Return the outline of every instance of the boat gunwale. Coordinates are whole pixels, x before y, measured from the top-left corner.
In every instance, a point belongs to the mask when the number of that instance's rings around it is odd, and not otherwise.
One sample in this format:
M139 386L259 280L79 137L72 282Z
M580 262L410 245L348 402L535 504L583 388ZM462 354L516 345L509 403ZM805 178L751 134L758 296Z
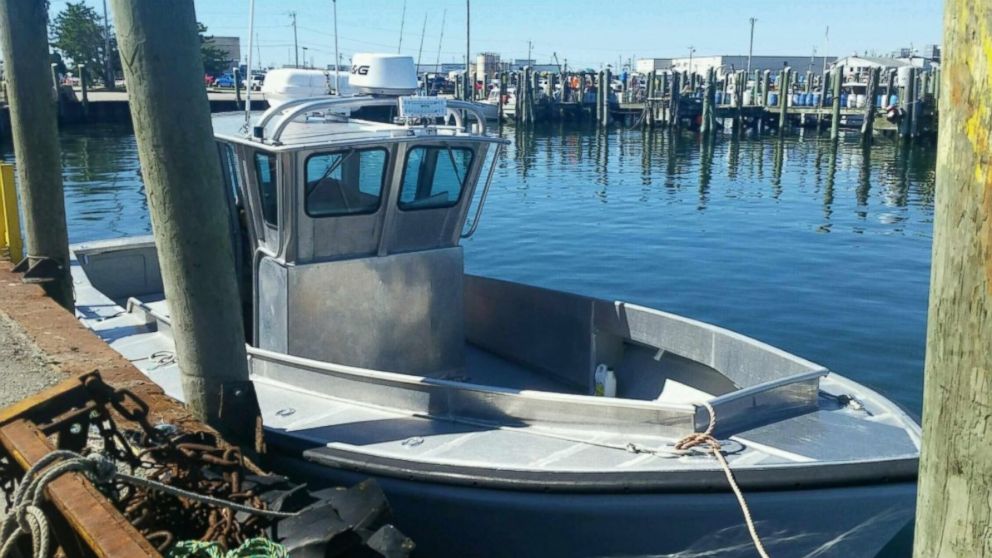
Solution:
M404 480L504 490L575 493L688 492L731 492L724 471L718 467L703 469L699 468L622 471L601 470L581 471L555 469L539 470L517 469L410 460L385 455L365 449L355 450L347 444L337 443L305 449L298 442L287 444L301 450L302 458L318 465ZM886 458L840 461L821 461L732 468L739 487L746 490L799 490L916 482L920 457L913 455ZM270 430L270 436L292 440L299 440L290 433Z

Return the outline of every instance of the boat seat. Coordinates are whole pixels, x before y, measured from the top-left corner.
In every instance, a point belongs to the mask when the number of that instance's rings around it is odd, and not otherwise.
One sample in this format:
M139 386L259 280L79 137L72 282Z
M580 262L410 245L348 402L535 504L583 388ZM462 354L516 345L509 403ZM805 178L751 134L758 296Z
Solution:
M357 183L347 183L331 177L326 177L309 185L306 203L306 209L309 214L315 216L325 216L354 214L375 212L379 204L379 197L362 192L358 188Z

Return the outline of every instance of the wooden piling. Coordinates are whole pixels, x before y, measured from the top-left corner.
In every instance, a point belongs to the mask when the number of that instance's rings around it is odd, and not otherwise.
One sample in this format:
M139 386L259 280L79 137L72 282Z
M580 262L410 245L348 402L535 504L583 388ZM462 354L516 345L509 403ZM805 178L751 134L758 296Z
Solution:
M861 129L862 141L867 144L871 143L873 132L873 127L876 114L877 93L880 77L880 68L876 67L871 69L869 73L869 78L866 90L866 100L863 124Z
M840 112L841 106L841 89L843 78L843 66L837 66L833 71L831 76L832 94L831 130L830 135L831 139L837 139L839 135Z
M502 124L504 117L504 113L505 109L504 104L507 93L507 72L499 72L498 97L498 122Z
M770 70L764 70L762 73L762 79L761 92L762 100L761 102L762 106L767 107L769 106L770 80Z
M669 124L672 128L679 129L681 125L681 116L680 112L683 73L678 72L672 72L672 88L669 101L670 105L669 110Z
M913 111L915 104L915 68L909 68L906 84L900 87L901 93L899 96L899 102L901 110L901 117L899 129L899 133L900 137L907 138L912 136L912 131Z
M11 127L27 245L28 263L33 266L47 260L54 264L47 275L50 280L43 283L46 293L71 312L74 305L69 266L69 258L60 151L58 138L56 105L52 101L49 93L52 89L47 26L48 16L47 3L21 0L0 0L0 43L2 47Z
M79 74L79 78L81 89L81 100L84 118L88 118L89 112L88 85L88 72L85 64L78 64Z
M226 196L219 186L224 183L213 135L208 98L202 82L202 65L193 0L172 0L168 2L134 2L130 0L111 0L145 189L147 194L165 293L171 309L172 327L186 404L195 415L250 448L261 437L260 420L253 385L249 380L244 331Z
M981 0L945 0L944 27L943 90L939 111L933 245L923 400L923 429L916 516L914 557L988 557L992 552L989 527L992 522L992 451L988 442L992 420L992 352L988 346L992 335L992 201L992 162L988 159L992 112L992 60L986 46L992 43L992 5Z
M923 92L921 75L922 73L915 68L910 69L909 89L911 92L910 112L911 116L910 123L910 136L913 138L918 137L919 122L921 118L921 113Z
M788 125L788 114L789 96L791 76L792 70L787 67L782 70L780 83L779 106L779 123L778 125L780 134L785 132Z
M713 112L713 108L711 96L714 90L714 73L711 67L707 73L704 89L700 127L700 132L707 136L712 130L711 113Z
M885 99L884 108L888 108L891 104L891 96L893 95L893 91L895 91L895 82L897 73L896 70L889 70L887 73L887 82L885 90Z

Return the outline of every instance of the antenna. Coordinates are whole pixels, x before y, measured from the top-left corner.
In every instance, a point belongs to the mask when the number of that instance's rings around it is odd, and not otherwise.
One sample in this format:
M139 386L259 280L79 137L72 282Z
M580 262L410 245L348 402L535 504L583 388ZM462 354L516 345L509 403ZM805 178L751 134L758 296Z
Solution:
M335 60L335 95L340 97L339 77L340 67L340 56L338 48L338 42L336 0L332 0L333 7L334 27Z
M404 0L402 13L401 20L401 26L398 46L397 53L401 54L402 45L403 39L403 35L405 23L406 4L406 0Z
M243 131L248 134L250 127L251 100L252 86L251 82L252 78L251 74L252 68L252 41L254 37L254 14L255 0L249 0L249 18L248 41L249 41L247 59L247 71L248 77L245 108L245 121ZM235 83L235 88L239 87L239 83Z

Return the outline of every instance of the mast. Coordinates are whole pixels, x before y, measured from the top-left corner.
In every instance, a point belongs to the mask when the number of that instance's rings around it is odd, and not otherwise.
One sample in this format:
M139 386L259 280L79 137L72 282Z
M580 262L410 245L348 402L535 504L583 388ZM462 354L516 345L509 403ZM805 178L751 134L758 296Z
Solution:
M405 23L406 4L406 0L404 0L402 13L401 20L401 26L398 46L397 53L401 54L402 45L403 39L403 35Z
M471 60L470 59L470 0L466 0L466 49L465 70L465 74L463 82L465 85L464 94L466 100L471 100L474 95L474 83L471 82L470 71Z
M446 9L444 9L442 17L442 22L440 36L438 46L435 68L435 73L440 73L440 61L441 51L443 43L443 38L446 19Z
M340 96L339 77L340 67L339 69L340 60L340 56L338 48L338 33L336 4L336 0L332 0L333 7L334 27L335 60L335 95Z
M427 21L428 16L426 12L425 12L421 38L420 45L416 62L417 72L420 73L421 59L422 54ZM424 84L426 90L426 71L424 74Z
M244 132L250 134L250 121L251 105L252 83L252 42L254 38L254 18L255 0L249 0L249 19L248 38L247 71L248 77L246 94ZM236 89L239 85L235 83Z

